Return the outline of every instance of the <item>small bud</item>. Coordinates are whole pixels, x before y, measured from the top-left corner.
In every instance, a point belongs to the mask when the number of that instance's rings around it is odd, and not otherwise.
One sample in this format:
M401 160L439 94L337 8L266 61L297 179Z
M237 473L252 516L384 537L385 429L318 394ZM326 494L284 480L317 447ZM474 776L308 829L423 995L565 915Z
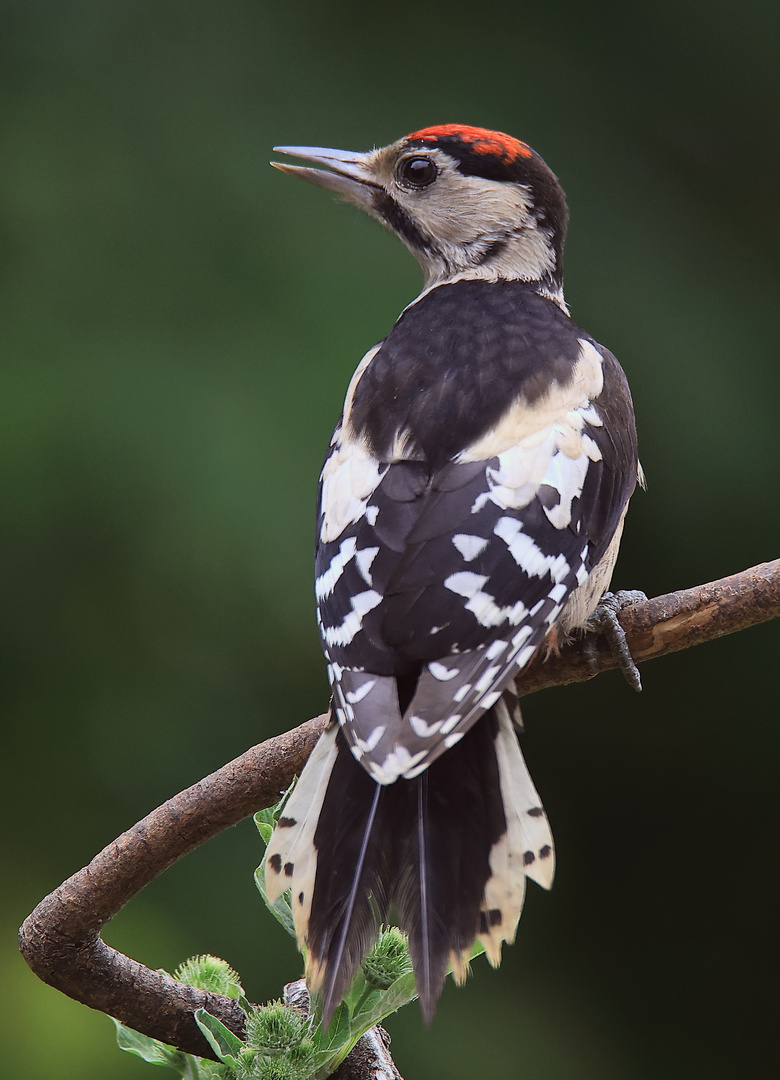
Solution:
M239 974L225 961L208 953L189 959L177 968L174 974L174 978L187 985L209 992L234 997L236 992L230 993L236 988L243 995Z
M412 966L408 951L407 938L397 927L387 927L382 929L376 945L363 962L362 968L367 984L374 989L386 990L399 978L411 972Z
M272 1058L257 1058L251 1076L252 1080L302 1080L301 1075L291 1061L284 1057L276 1057Z
M250 1067L245 1074L256 1080L306 1080L314 1070L315 1045L310 1036L310 1022L301 1012L278 1001L256 1009L247 1016L246 1031L247 1051L253 1054Z

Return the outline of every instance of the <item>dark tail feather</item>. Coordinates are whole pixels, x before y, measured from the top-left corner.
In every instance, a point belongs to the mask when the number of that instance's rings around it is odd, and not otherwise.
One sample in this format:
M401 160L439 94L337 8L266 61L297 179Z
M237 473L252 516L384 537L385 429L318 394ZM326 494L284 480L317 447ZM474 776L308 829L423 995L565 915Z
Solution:
M375 853L375 847L372 843L372 835L381 793L380 785L375 785L374 795L366 820L350 889L338 926L338 936L332 935L328 953L327 968L322 986L323 1026L328 1027L333 1014L347 991L367 950L362 938L376 936L370 925L370 913L364 911L367 890L364 878L371 874L371 865L366 863L370 852Z
M477 936L484 942L491 963L499 963L501 940L511 940L521 910L526 875L548 888L552 877L552 849L549 828L519 751L506 708L501 701L418 778L379 787L353 757L339 731L326 766L331 769L325 792L310 807L319 811L316 827L304 834L289 857L295 868L291 884L299 938L307 947L307 977L311 990L322 992L324 1024L328 1024L392 908L408 939L423 1016L430 1024L450 963L457 982L465 979L469 954ZM280 875L288 870L283 851L277 859ZM310 891L297 893L297 881L309 882ZM307 780L305 769L298 787Z
M431 1023L449 964L465 977L464 954L468 954L480 929L480 913L486 884L491 875L490 854L493 846L506 830L494 744L496 721L489 713L454 747L436 761L415 781L398 781L390 790L416 788L413 801L406 795L407 811L413 809L414 819L396 833L390 899L396 908L399 925L407 933L424 1022Z
M419 961L414 965L415 979L425 1023L429 1026L432 1021L436 1003L440 995L446 973L446 966L441 971L441 964L435 961L441 957L441 945L437 950L433 945L433 932L439 930L436 920L436 914L431 903L433 892L428 859L428 847L427 826L428 776L426 770L417 781L417 841L419 896L419 949L415 950Z
M376 941L380 921L386 920L387 910L385 882L387 877L386 853L382 849L382 813L385 791L355 761L340 731L336 738L337 753L313 837L317 866L311 908L305 933L307 948L307 978L310 988L322 992L323 1023L326 1027L354 978L363 959Z

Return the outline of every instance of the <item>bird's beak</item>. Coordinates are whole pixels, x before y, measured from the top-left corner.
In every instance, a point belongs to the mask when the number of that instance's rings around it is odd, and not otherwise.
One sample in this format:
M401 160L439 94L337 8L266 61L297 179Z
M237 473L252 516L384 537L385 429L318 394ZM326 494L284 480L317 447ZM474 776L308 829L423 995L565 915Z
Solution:
M274 152L296 157L327 167L327 169L314 168L271 162L272 166L285 173L299 177L325 189L332 191L365 208L370 207L372 194L379 186L373 177L369 162L374 152L358 152L312 147L274 146Z

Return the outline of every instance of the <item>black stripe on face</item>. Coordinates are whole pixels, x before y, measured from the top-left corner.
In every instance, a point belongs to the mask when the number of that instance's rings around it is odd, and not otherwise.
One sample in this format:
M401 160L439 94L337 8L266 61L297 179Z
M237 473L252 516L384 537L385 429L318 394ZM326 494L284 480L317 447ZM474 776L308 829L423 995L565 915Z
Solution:
M417 227L412 219L387 192L380 190L373 195L373 203L375 211L387 224L394 231L411 247L417 250L424 251L431 251L431 243Z
M537 159L541 161L535 153L527 158L488 153L483 150L476 150L473 145L457 137L441 137L434 141L428 139L412 141L408 146L428 150L433 146L441 150L454 160L459 171L464 175L502 182L513 182L528 183L528 174L531 170L529 163Z
M497 239L490 242L485 249L476 260L478 265L482 265L498 257L507 246L507 239Z

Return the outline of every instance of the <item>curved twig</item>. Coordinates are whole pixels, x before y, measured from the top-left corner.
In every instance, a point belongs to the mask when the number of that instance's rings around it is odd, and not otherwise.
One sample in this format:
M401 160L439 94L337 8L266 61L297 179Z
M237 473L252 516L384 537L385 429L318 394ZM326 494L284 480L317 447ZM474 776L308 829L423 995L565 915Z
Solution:
M186 853L263 807L274 804L304 764L328 718L324 715L255 747L160 806L101 851L87 866L68 879L38 905L20 929L20 951L39 978L76 1000L110 1015L132 1028L195 1055L215 1057L193 1018L193 1012L202 1006L240 1036L243 1032L243 1013L235 1000L187 987L158 971L145 967L105 944L99 936L104 925L141 889Z
M235 1001L184 986L163 973L150 970L106 945L100 938L101 928L146 884L198 845L257 810L273 804L305 762L327 721L325 714L257 746L162 805L121 836L41 902L20 928L20 949L31 968L45 982L86 1005L105 1012L133 1028L193 1054L214 1057L193 1019L193 1011L203 1006L240 1036L243 1032L243 1014ZM780 616L780 559L708 584L646 601L624 609L620 616L634 658L638 663L707 641ZM522 696L549 686L590 679L595 673L579 642L574 641L545 662L532 663L517 684ZM343 1065L354 1078L371 1074L358 1063L359 1045ZM597 652L599 671L616 666L606 647Z

